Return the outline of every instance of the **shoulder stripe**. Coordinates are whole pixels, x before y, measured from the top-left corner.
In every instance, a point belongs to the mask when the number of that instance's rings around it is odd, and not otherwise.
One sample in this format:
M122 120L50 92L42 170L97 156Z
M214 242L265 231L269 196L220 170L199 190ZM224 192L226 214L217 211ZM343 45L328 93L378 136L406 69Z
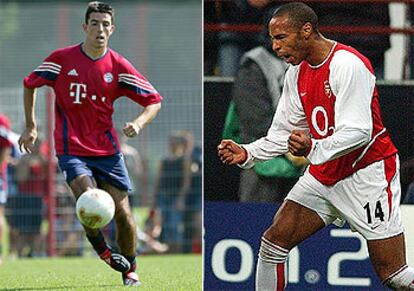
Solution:
M37 67L42 68L49 68L53 69L57 71L60 71L61 69L62 68L58 68L54 66L45 64L42 64Z
M137 92L145 91L145 94L154 93L159 93L152 87L153 88L149 88L142 86L140 86L135 83L125 80L120 80L120 83L124 83L129 85L133 87L134 87Z
M44 71L53 73L59 75L60 73L60 72L53 69L43 68L38 68L33 71L38 72L44 72Z
M58 75L60 72L60 70L56 69L56 68L42 65L38 67L35 70L45 71L46 70L57 73Z
M145 85L149 85L151 88L152 86L149 82L144 79L138 78L137 76L129 74L119 74L119 78L124 78L131 81L135 81L139 84Z
M134 79L122 77L120 77L119 80L119 82L123 82L140 87L146 90L152 91L156 91L155 89L150 83L146 82L138 81Z
M62 67L62 66L52 62L43 62L44 66L45 65L55 66L57 69L61 69Z
M120 76L118 77L130 77L136 79L140 79L136 76L131 74L122 73L118 75Z
M138 87L141 87L147 90L156 90L149 84L145 84L139 83L133 80L124 78L120 78L119 81L120 82L125 82Z

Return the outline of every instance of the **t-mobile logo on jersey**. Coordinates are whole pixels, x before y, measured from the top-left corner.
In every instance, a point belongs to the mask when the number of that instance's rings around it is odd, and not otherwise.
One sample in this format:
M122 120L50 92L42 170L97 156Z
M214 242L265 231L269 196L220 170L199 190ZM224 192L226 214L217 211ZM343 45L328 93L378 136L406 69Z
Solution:
M80 98L86 98L86 86L85 84L71 83L70 86L70 97L75 97L75 101L72 103L77 104L81 104ZM74 91L71 90L74 89Z
M82 98L86 99L85 98L87 97L86 90L87 92L87 88L86 84L72 83L70 85L70 97L74 97L75 99L73 103L76 104L82 104L81 99ZM100 100L103 102L104 102L108 99L104 96L91 95L90 98L92 101Z

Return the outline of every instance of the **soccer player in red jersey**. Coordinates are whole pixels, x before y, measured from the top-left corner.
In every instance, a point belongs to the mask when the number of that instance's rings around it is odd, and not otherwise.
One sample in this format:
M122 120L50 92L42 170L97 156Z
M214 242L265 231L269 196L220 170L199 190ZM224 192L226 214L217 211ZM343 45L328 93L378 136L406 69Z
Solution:
M129 137L134 137L155 117L160 109L162 97L146 79L123 57L108 47L108 41L114 30L114 10L110 5L99 2L90 2L87 8L83 29L85 33L85 41L80 44L56 50L24 80L24 105L26 121L26 128L19 140L20 147L30 153L37 136L36 121L34 112L36 88L46 85L53 88L56 96L55 103L55 124L54 139L59 165L65 176L67 182L76 198L89 189L98 187L110 193L116 204L115 220L117 228L117 241L121 254L115 253L106 243L100 230L85 228L87 237L100 257L114 269L121 272L124 285L134 286L141 285L136 270L135 256L136 252L136 227L128 201L127 192L131 187L116 132L112 124L113 103L118 97L125 96L144 107L143 111L133 120L124 124L123 133Z
M287 284L286 271L286 261L290 250L302 241L330 223L343 224L345 220L367 240L369 255L375 270L384 285L397 290L414 290L414 269L406 264L404 235L399 206L401 192L399 178L399 162L396 149L382 123L373 69L368 59L352 48L325 38L318 32L318 18L312 9L303 3L290 3L280 7L269 22L269 31L274 52L291 65L286 74L283 92L272 124L266 136L247 145L239 145L230 140L223 140L218 147L218 153L223 163L249 167L258 162L289 152L296 156L305 156L311 164L290 192L276 214L272 225L263 233L256 273L256 290L284 290Z

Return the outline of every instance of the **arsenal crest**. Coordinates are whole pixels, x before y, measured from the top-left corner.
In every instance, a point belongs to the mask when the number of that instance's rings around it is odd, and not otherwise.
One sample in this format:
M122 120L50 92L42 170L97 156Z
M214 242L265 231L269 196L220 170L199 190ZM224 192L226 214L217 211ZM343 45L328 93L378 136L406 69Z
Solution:
M324 84L324 90L327 97L330 98L332 93L330 85L327 79L326 81L325 79Z

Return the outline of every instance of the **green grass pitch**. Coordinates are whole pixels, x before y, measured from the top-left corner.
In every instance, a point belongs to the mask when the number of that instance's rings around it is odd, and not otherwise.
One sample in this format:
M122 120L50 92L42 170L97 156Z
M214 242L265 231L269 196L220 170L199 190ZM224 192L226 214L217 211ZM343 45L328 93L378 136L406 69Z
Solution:
M0 268L0 291L11 290L83 290L87 291L100 290L126 290L122 283L120 273L114 271L108 266L97 258L93 257L87 257L85 258L55 258L33 259L23 259L12 261L6 261ZM138 267L137 270L143 284L139 287L131 289L158 291L169 290L167 291L181 290L185 291L198 290L202 290L202 259L200 255L160 255L156 256L143 256L137 258Z

